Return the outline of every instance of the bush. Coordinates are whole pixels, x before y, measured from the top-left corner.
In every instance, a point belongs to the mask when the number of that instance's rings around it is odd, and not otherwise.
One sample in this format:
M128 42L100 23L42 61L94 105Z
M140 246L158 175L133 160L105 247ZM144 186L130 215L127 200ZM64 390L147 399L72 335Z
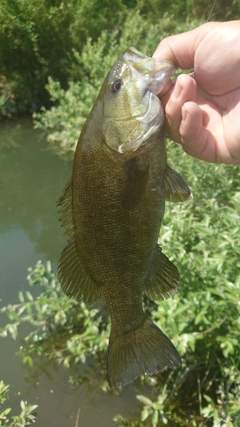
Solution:
M66 62L70 61L72 43L68 29L70 24L73 11L72 5L64 3L52 1L48 1L40 2L36 0L29 2L26 0L2 0L0 8L0 75L4 75L14 94L16 99L21 100L22 104L18 107L24 109L24 104L29 104L33 109L45 103L47 94L44 88L49 74L54 76L66 85L67 81L66 70Z
M66 89L68 80L73 73L74 57L72 49L77 49L80 53L89 37L96 40L107 23L109 33L116 25L120 25L126 14L126 8L120 0L114 2L95 0L84 2L80 0L64 2L60 0L46 0L42 1L34 0L2 0L0 6L0 75L7 77L7 85L14 95L19 110L30 108L35 111L42 105L49 105L47 93L45 89L48 76L60 81L61 85ZM78 71L78 77L82 73Z
M204 22L213 21L224 21L234 19L239 16L239 8L240 4L239 0L231 0L227 1L223 0L212 1L204 0L149 0L142 3L141 13L148 17L149 20L153 23L158 23L160 18L165 14L172 15L173 22L186 21L190 22L195 19L199 19Z

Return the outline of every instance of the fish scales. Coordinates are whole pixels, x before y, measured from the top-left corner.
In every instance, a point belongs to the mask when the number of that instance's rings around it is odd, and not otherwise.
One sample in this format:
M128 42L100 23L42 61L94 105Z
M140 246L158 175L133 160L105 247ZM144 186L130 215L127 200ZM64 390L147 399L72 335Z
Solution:
M106 279L105 274L109 271L111 281L115 279L115 275L121 279L129 263L134 263L137 276L136 262L140 270L146 271L146 264L155 245L159 230L159 223L162 219L164 206L163 200L163 185L161 185L161 171L155 159L161 150L161 145L157 142L151 148L152 161L148 167L147 175L152 177L147 182L143 175L144 185L141 198L138 194L135 201L134 187L141 187L141 176L128 188L125 182L129 180L128 176L131 172L128 166L129 159L119 162L112 161L112 158L97 152L89 157L82 151L80 143L76 153L76 161L73 173L73 215L75 226L76 244L81 257L88 266L92 278L104 284ZM84 176L88 175L88 180L82 180L78 175L80 170ZM159 197L152 197L153 188L155 193L159 192ZM138 209L142 204L146 204L144 209ZM93 251L93 246L98 249ZM152 175L155 175L154 182Z
M139 326L143 321L142 301L141 292L143 291L145 278L149 271L151 257L156 244L159 230L159 224L162 219L164 206L162 202L164 191L162 183L165 170L161 171L157 159L163 150L163 146L156 141L151 147L151 152L148 156L149 160L143 165L141 159L136 158L135 167L131 167L132 159L124 158L117 162L110 156L99 156L98 150L89 158L82 149L82 144L78 145L74 170L81 171L84 176L88 175L87 181L81 180L80 186L78 178L73 171L73 193L81 194L81 198L73 198L73 217L77 218L75 225L76 242L80 256L93 280L101 286L101 290L109 310L112 323L112 334L117 328L123 332L131 329L138 321ZM89 181L97 181L90 191ZM158 193L158 197L152 197L151 191ZM143 186L140 197L137 190ZM144 152L149 149L145 148L141 154L145 160ZM138 208L143 204L145 205L145 210ZM132 181L130 186L125 185L128 181ZM150 179L146 180L146 172ZM133 173L135 177L128 178ZM80 223L76 222L81 217ZM135 187L137 195L135 199ZM87 223L87 227L82 225Z
M171 63L165 61L159 63L130 47L110 71L105 80L91 112L81 132L74 159L72 178L67 185L59 201L63 215L61 219L69 237L69 241L60 258L58 269L59 279L65 294L89 301L93 301L103 296L111 318L111 331L108 354L108 381L111 386L124 385L130 382L143 373L151 375L156 371L171 368L176 369L181 363L181 359L171 341L145 315L142 304L142 296L143 292L152 299L164 299L176 294L179 284L179 276L176 268L161 251L157 243L160 227L163 219L165 200L182 201L189 199L191 192L181 177L167 165L163 129L164 113L157 95L170 77L174 68Z

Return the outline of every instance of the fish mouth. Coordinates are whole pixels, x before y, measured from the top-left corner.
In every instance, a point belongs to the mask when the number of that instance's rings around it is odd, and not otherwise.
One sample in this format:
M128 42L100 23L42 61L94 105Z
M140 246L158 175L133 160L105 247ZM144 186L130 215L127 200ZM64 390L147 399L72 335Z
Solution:
M130 47L125 53L123 57L128 64L133 74L137 77L139 77L146 86L146 90L150 90L154 95L159 95L159 94L167 82L171 77L175 69L174 63L171 61L157 61L155 58L146 56L133 47Z
M133 80L138 81L141 93L141 97L146 107L142 114L137 114L125 120L123 118L123 122L135 120L136 125L129 135L128 140L118 146L118 152L126 155L134 152L144 145L155 132L163 125L164 119L164 111L161 103L157 95L159 94L176 69L173 63L169 61L158 61L154 58L150 58L146 56L132 47L126 51L123 57L130 69L132 74Z

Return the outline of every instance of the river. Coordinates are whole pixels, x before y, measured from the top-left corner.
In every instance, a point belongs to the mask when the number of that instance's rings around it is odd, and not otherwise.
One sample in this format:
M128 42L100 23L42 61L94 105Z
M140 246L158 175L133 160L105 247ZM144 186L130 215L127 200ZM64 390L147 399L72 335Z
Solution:
M34 130L30 121L25 118L18 122L0 122L0 270L1 274L0 301L1 307L18 302L18 292L29 287L26 279L28 267L33 266L39 260L50 260L55 270L57 261L66 241L59 223L56 207L56 201L71 174L72 160L60 156L49 146L43 133L38 130ZM0 338L0 379L11 386L7 406L12 408L11 415L20 414L20 400L38 405L35 427L107 427L114 426L113 417L118 414L135 419L139 417L141 405L136 399L136 394L144 394L144 389L135 384L125 387L121 393L105 392L101 390L100 385L103 381L101 371L94 367L95 377L91 384L87 382L72 387L69 381L70 376L75 377L79 367L67 370L42 358L32 369L24 366L21 359L16 354L27 327L21 327L16 341L6 338ZM2 326L6 320L3 314L0 319ZM90 363L80 369L92 369ZM77 415L80 416L77 424Z

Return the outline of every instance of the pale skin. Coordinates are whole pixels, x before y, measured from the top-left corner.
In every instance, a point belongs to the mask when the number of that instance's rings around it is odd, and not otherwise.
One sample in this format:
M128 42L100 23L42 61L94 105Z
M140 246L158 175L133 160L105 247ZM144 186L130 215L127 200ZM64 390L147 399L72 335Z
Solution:
M153 56L158 60L172 60L176 66L185 70L194 69L193 74L180 74L174 82L169 81L160 97L166 112L166 129L171 139L180 144L187 153L199 159L214 163L223 163L232 164L240 162L240 20L225 22L208 22L191 31L165 38L158 46Z

